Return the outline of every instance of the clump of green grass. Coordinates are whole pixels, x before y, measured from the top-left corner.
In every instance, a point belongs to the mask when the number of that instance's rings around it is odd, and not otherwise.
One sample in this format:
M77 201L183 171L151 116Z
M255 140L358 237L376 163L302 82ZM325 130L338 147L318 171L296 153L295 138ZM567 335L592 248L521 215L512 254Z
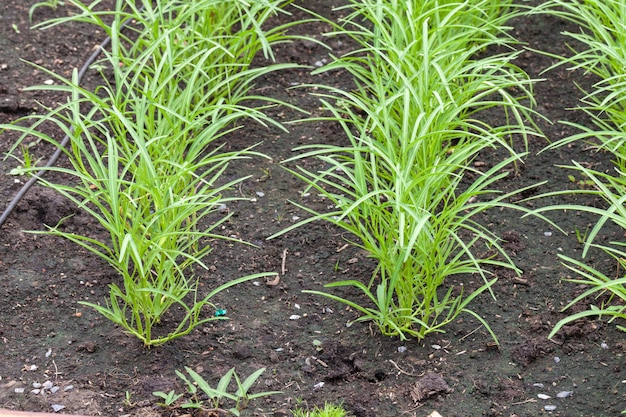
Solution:
M626 277L618 276L611 277L584 262L589 250L594 247L603 251L614 260L618 271L623 271L626 252L623 242L615 241L605 245L596 244L597 237L608 222L626 229L626 212L624 205L626 198L626 48L626 5L620 0L597 1L585 0L562 1L551 0L538 7L536 11L555 15L575 23L582 29L578 32L565 32L565 35L577 41L580 46L576 49L572 48L572 56L554 56L559 60L555 66L566 65L572 70L578 69L595 75L599 79L589 91L581 90L584 95L577 110L590 116L592 127L566 121L561 122L575 128L580 132L564 138L550 145L549 148L555 148L577 141L586 141L600 150L610 152L614 157L614 171L602 172L586 167L575 161L572 166L564 167L574 171L585 180L585 189L552 193L548 195L561 195L573 192L595 196L604 200L606 205L603 209L584 205L555 205L539 209L534 213L541 213L552 210L576 210L598 215L598 221L583 237L584 247L581 260L564 255L559 255L566 267L578 275L577 279L567 279L573 283L589 285L589 289L566 305L565 310L593 295L597 297L607 295L606 299L598 305L592 302L586 311L570 315L557 323L549 337L553 337L564 325L582 317L597 316L609 316L611 321L626 318ZM619 329L626 331L626 327L618 325Z
M523 147L528 135L538 135L531 122L532 80L512 63L518 53L510 48L514 42L506 33L504 23L518 12L509 8L510 2L470 1L449 2L429 1L351 1L345 17L334 34L347 34L360 46L357 50L337 59L319 71L346 70L355 78L356 87L352 92L326 87L327 94L320 94L323 105L343 129L350 143L344 146L315 145L298 148L302 153L286 162L316 157L325 167L316 173L301 166L291 171L333 204L334 210L323 213L304 207L313 216L288 230L321 218L353 234L353 244L366 250L378 265L370 281L349 280L331 283L326 287L353 286L366 295L370 305L365 305L324 292L310 291L349 304L363 315L357 320L373 320L384 335L422 338L430 333L443 331L443 327L464 312L472 314L492 332L483 319L468 308L468 304L481 293L489 290L495 279L489 277L488 266L506 267L518 271L492 232L475 220L478 215L493 207L515 207L506 202L511 195L500 194L491 187L506 174L504 167L520 162L523 155L514 149L513 137L521 137ZM471 166L481 152L497 148L506 149L510 156L482 171ZM459 274L477 274L485 282L477 289L445 287L446 277ZM481 113L498 108L507 122L497 127L481 121ZM498 47L507 51L489 56L482 53L489 47ZM484 256L485 251L499 256Z
M85 303L149 346L159 345L188 333L201 323L222 317L203 318L201 313L215 294L238 283L270 274L264 273L233 279L203 295L199 294L194 267L207 268L202 259L211 249L207 241L216 238L225 239L215 231L229 218L219 209L234 199L223 193L246 178L224 181L222 175L232 160L259 155L250 148L226 153L222 149L225 135L237 129L244 120L281 126L258 109L243 103L262 98L248 94L255 78L290 65L270 65L257 69L250 68L251 57L262 52L271 57L271 44L289 40L283 34L287 27L277 27L266 33L262 28L263 22L289 1L254 2L202 0L191 3L164 1L153 7L151 2L144 1L141 9L132 1L119 0L114 12L94 12L88 5L72 1L83 13L45 23L46 27L72 20L90 22L105 30L111 38L111 49L100 63L103 84L94 93L79 87L77 72L70 81L52 73L61 85L31 87L68 93L68 102L42 116L29 117L30 127L18 125L2 126L59 146L58 142L38 127L50 122L70 137L70 145L63 150L70 164L70 168L50 167L44 169L69 175L73 182L63 183L41 180L42 184L57 191L98 222L110 237L107 241L65 231L62 224L50 227L48 233L69 239L107 261L122 276L122 282L110 284L110 297L104 304ZM154 331L165 313L174 306L179 306L184 315L173 329ZM134 35L126 36L120 32L121 22L133 17ZM107 13L114 19L110 27L103 22ZM28 172L37 172L38 167L24 168Z

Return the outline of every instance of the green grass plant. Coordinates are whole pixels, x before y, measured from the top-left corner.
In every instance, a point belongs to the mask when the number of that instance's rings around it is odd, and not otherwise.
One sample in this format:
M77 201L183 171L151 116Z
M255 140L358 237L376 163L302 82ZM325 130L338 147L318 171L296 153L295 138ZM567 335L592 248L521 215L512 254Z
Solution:
M565 310L582 301L589 303L589 309L571 315L558 322L550 334L551 338L565 325L582 317L595 316L609 316L612 320L626 318L624 303L626 299L626 279L623 272L626 253L624 242L616 241L603 245L595 243L605 226L610 222L626 230L626 212L624 205L626 196L626 4L619 0L594 1L590 0L575 0L571 1L551 0L537 8L535 12L550 13L579 25L580 31L563 33L577 42L570 56L554 56L558 61L554 66L566 65L570 70L579 70L595 75L598 80L589 91L582 89L583 96L577 110L586 113L592 122L591 126L565 121L561 123L577 129L578 133L566 137L550 145L549 148L556 148L577 141L585 141L597 149L611 153L614 158L613 170L603 172L586 167L575 161L567 167L584 179L585 189L550 193L550 196L574 193L595 196L605 201L605 207L567 204L549 206L538 209L534 213L542 213L553 210L583 211L598 216L598 222L582 237L584 247L581 260L560 254L564 265L578 275L578 279L567 279L573 283L589 285L589 289L567 304ZM584 262L591 248L600 249L613 260L618 272L613 277ZM600 304L589 302L587 297L592 296L607 296ZM619 329L626 331L626 327L618 325Z
M315 220L326 220L351 233L353 244L366 250L378 265L370 281L350 280L331 283L327 287L351 286L366 295L367 305L326 292L310 291L345 303L362 313L358 320L373 320L384 335L422 338L432 332L439 332L462 312L471 313L491 331L484 319L467 307L470 302L495 282L487 270L493 266L517 269L498 242L497 237L476 220L481 213L493 207L519 208L506 202L516 193L502 194L494 190L494 183L508 175L505 168L520 162L524 152L515 151L515 145L524 148L528 135L538 135L531 122L532 80L512 63L518 53L512 50L513 41L506 33L504 23L517 13L503 2L477 1L367 1L350 2L345 20L337 25L335 34L347 34L361 47L337 59L318 71L345 70L354 76L356 87L352 92L329 87L320 95L324 107L342 127L349 140L346 146L314 145L297 148L301 153L286 163L315 157L324 168L315 172L301 166L290 170L331 202L335 209L324 213L302 206L313 216L281 233ZM475 274L483 280L483 284L466 292L463 287L445 286L446 277L459 274ZM479 153L505 148L505 157L481 171L472 167ZM502 125L488 125L480 117L488 111L499 111L504 121ZM488 56L483 52L490 47L505 50ZM514 137L522 138L520 144L514 143Z
M70 20L88 21L106 29L111 38L111 48L99 66L112 73L112 83L106 73L102 73L103 85L93 92L80 87L76 70L71 81L47 71L60 85L38 86L29 89L62 91L69 96L67 103L43 115L26 118L31 125L4 125L0 128L14 129L56 146L61 145L41 128L52 124L72 139L64 152L70 167L49 167L44 169L71 176L70 183L41 179L42 184L57 191L98 222L109 236L107 240L65 231L62 224L50 226L48 233L69 239L105 260L120 274L123 282L110 284L110 295L105 304L85 303L149 346L159 345L188 333L202 323L223 317L202 318L202 311L216 294L238 283L271 274L263 273L230 280L201 296L198 292L199 281L194 268L206 268L202 258L210 252L210 239L225 239L215 232L230 216L220 209L235 198L224 196L225 191L246 179L223 180L223 174L232 160L259 155L249 148L233 152L222 151L225 135L237 129L244 120L280 126L262 112L263 108L244 105L263 98L249 94L254 78L291 65L271 65L258 69L248 67L256 52L270 54L270 44L286 40L280 27L265 38L261 25L285 1L254 2L202 0L193 2L163 1L154 9L151 2L144 2L141 10L132 3L119 0L115 12L92 12L91 7L72 0L83 12L79 15L46 23L46 27ZM164 314L176 305L184 316L174 328L153 332ZM136 42L120 33L121 22L134 17ZM107 13L114 18L109 28L104 22ZM23 170L34 173L41 168L31 167Z
M211 387L208 381L189 367L185 367L188 376L177 370L176 375L186 383L188 393L191 397L179 406L183 408L200 409L223 414L231 414L235 416L240 416L242 411L247 408L250 402L256 399L281 393L277 391L253 393L249 391L263 373L266 368L261 368L255 371L242 381L233 367L222 376L215 387ZM163 405L169 407L175 406L184 394L176 394L173 390L168 393L156 392L152 394L165 400ZM229 391L229 386L234 382L236 388L236 392ZM225 409L228 403L235 403L232 407Z

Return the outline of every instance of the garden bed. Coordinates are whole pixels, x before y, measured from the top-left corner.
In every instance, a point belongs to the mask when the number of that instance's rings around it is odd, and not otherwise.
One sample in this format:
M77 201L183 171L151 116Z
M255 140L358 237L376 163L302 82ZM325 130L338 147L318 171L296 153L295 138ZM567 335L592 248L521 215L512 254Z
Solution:
M265 239L307 215L287 200L322 208L329 204L314 194L303 196L304 184L279 166L297 146L316 143L345 144L344 132L332 122L289 124L289 133L252 123L226 137L226 150L239 150L261 142L255 150L271 157L238 161L226 172L230 177L251 175L235 189L236 196L250 199L229 203L227 209L234 214L219 233L253 243L255 247L219 240L205 260L210 269L198 272L202 285L220 284L243 275L269 271L277 273L280 279L249 281L226 290L213 299L218 309L225 309L230 320L209 322L188 335L150 350L79 301L99 302L108 295L108 285L120 277L102 261L66 241L54 237L25 234L23 230L40 230L75 212L61 197L37 185L29 192L0 230L0 293L5 301L0 306L0 408L49 412L58 404L62 413L93 415L170 415L185 412L160 407L153 391L184 391L185 384L174 372L189 367L214 384L233 366L241 377L263 367L267 368L252 391L282 391L250 402L246 415L290 416L293 407L340 401L353 415L366 417L406 415L427 416L433 409L445 416L522 415L617 416L626 406L626 389L623 373L625 345L622 333L604 320L586 319L568 325L551 341L546 336L566 314L559 311L584 289L560 280L573 274L561 265L557 254L579 257L582 247L575 235L596 221L592 216L573 212L552 212L548 217L569 233L567 237L537 217L520 218L520 212L492 209L479 219L504 240L504 248L524 274L519 277L502 269L492 289L496 299L484 294L473 301L470 307L487 321L501 343L498 347L474 316L462 315L439 334L430 334L422 341L383 337L376 326L367 322L352 323L358 312L334 301L300 292L320 289L329 282L346 279L369 279L375 264L361 251L347 244L345 231L316 221L270 241ZM21 91L23 87L43 83L51 77L19 60L30 61L68 77L106 36L85 25L60 25L42 32L29 29L28 14L32 1L17 1L0 9L0 124L39 110L38 102L52 108L66 99L60 94ZM522 53L516 63L533 77L546 79L535 86L536 110L548 119L536 121L552 142L576 132L556 121L587 122L583 113L565 110L577 106L581 94L575 85L590 86L594 78L562 67L540 74L555 61L529 50ZM543 181L531 194L581 187L567 177L572 173L557 167L575 160L601 171L610 169L611 156L579 143L539 153L547 145L543 138L530 138L530 155L519 169L497 184L502 191L511 191ZM289 89L296 84L321 83L349 89L353 83L346 71L312 75L304 68L275 72L257 81L254 91L295 104L317 116L321 114L320 103L305 89ZM531 48L568 55L564 30L577 31L572 25L554 17L537 15L514 20L512 34ZM275 47L276 60L317 67L328 61L328 51L314 42L301 40ZM23 176L9 175L18 162L10 159L1 162L0 201L3 208L25 180ZM102 233L92 219L78 211L67 224L81 233ZM332 20L342 14L331 9L342 1L299 2ZM537 205L561 203L602 204L592 199L569 195L528 203ZM331 28L315 21L293 29L318 40ZM39 7L33 15L35 21L67 14L68 8ZM613 262L600 252L587 258L598 269L614 271ZM450 283L474 288L482 283L480 276L452 276ZM282 123L301 116L287 108L274 108L269 113ZM483 153L474 163L476 168L487 169L503 156ZM0 152L7 152L18 136L7 131L0 136ZM348 51L349 41L332 39L328 42L336 56ZM605 228L599 241L619 240L624 230ZM33 155L44 158L53 151L48 145L33 145ZM334 293L353 298L364 297L352 288L342 289ZM96 78L88 74L83 85L93 89ZM307 18L302 12L290 7L294 18Z

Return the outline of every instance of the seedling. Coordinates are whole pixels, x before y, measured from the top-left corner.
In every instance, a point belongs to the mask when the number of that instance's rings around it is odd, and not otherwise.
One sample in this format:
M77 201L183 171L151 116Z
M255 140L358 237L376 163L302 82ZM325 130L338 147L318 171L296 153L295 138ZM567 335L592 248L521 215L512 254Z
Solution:
M20 147L22 156L21 158L11 154L7 155L20 161L22 166L14 168L10 170L9 174L19 176L27 174L41 159L36 160L38 161L33 162L32 156L30 153L29 147L23 145Z
M578 243L583 244L586 242L590 227L588 225L585 229L584 234L576 225L574 230Z
M187 385L187 392L191 396L188 401L180 405L183 408L194 408L227 413L237 416L248 406L249 402L255 399L280 393L276 391L264 392L252 394L249 392L251 388L265 370L265 368L259 369L251 374L242 382L233 368L221 377L216 387L212 388L205 379L189 367L184 367L189 376L188 377L180 371L176 371L177 376L183 380ZM170 407L176 403L184 394L176 394L173 390L167 394L160 392L155 392L152 394L166 400L164 405ZM237 390L233 393L229 391L229 387L234 380ZM234 406L226 409L229 405L234 403ZM206 399L202 398L203 393Z
M164 401L156 404L167 408L175 408L176 405L179 399L180 399L185 395L182 393L177 395L174 390L170 390L167 394L159 391L151 393L155 396L162 398Z
M575 184L581 189L588 189L592 187L593 187L594 183L593 181L589 179L585 179L577 180L575 176L573 175L568 175L568 177L569 181Z
M316 406L311 411L300 408L297 408L292 411L293 417L345 417L349 415L347 411L340 405L336 405L329 403L325 403L324 407L322 408Z

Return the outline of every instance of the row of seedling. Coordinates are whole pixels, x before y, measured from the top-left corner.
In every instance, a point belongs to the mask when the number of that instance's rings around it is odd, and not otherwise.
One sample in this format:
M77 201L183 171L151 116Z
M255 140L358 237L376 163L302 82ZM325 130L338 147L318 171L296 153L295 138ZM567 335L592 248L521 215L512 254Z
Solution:
M532 80L512 62L519 55L505 23L522 12L509 1L365 1L350 1L340 22L329 22L336 30L329 36L349 36L358 48L317 71L345 70L353 76L356 87L350 92L321 85L320 98L331 119L341 125L349 141L345 146L315 145L298 149L302 152L287 163L314 157L325 167L319 172L296 167L291 171L332 202L336 210L322 213L305 207L313 216L281 233L315 220L326 220L351 233L353 243L374 258L378 264L369 282L351 280L332 283L329 287L350 286L364 294L367 303L316 292L347 304L362 313L360 320L373 320L386 335L423 337L439 330L463 312L471 313L490 330L487 323L467 305L496 282L488 271L495 265L519 272L492 232L478 221L478 215L495 206L525 210L508 202L523 189L503 195L493 185L523 160L528 135L540 135L533 123ZM37 118L31 127L3 126L57 145L39 126L51 122L73 139L65 152L72 167L46 169L71 174L77 181L71 185L42 180L96 219L111 237L107 241L65 232L60 224L47 232L68 238L108 261L120 274L124 282L112 285L107 305L88 304L148 345L157 345L187 333L205 320L199 312L218 291L253 277L234 279L199 299L192 267L205 267L202 258L211 250L206 240L220 236L213 232L227 217L218 212L229 199L223 192L245 178L225 182L222 175L231 160L256 155L251 149L225 153L217 143L246 120L278 125L259 109L245 106L249 99L272 100L248 94L255 78L289 65L249 66L259 52L272 59L272 44L285 41L286 25L263 31L262 25L272 14L280 13L289 1L252 2L203 0L189 5L174 1L151 4L118 0L115 12L97 12L75 0L81 14L44 23L48 27L70 20L89 22L105 30L111 39L111 49L97 66L104 82L94 93L79 87L76 73L70 81L57 76L60 86L33 87L66 91L71 97L65 105ZM569 18L588 30L572 36L590 48L565 61L594 72L604 80L585 97L583 110L589 113L599 129L581 128L583 132L552 145L598 136L604 148L616 153L616 176L574 165L598 187L584 192L600 195L610 204L607 210L573 207L601 215L601 219L585 240L587 250L607 220L623 225L624 109L622 95L624 59L621 48L624 8L619 2L572 4L555 0L537 9ZM566 264L600 289L624 287L575 259L563 257ZM152 329L166 311L177 304L186 314L173 331L154 337ZM447 277L460 274L480 276L483 284L471 289L447 285ZM482 168L473 162L489 151L505 157ZM619 243L601 248L621 262L625 256ZM496 114L505 122L499 125L485 123ZM133 22L126 36L120 27L130 18Z
M329 212L319 212L303 206L313 216L295 227L313 220L325 220L351 233L351 243L364 250L378 263L370 281L350 280L330 283L327 287L354 287L363 296L353 299L341 298L329 292L315 292L347 304L361 314L360 320L373 320L385 335L422 338L441 329L463 312L472 314L495 336L483 318L469 309L468 304L481 293L490 292L495 279L489 271L494 267L518 270L493 233L478 220L480 214L494 207L522 208L509 203L510 197L524 190L504 194L494 190L494 183L508 175L506 170L521 163L529 135L539 135L532 122L533 110L532 80L512 62L518 54L513 47L516 42L507 32L506 22L521 12L508 1L372 0L354 0L342 9L346 17L338 22L328 22L336 29L330 36L349 36L357 46L354 51L338 58L317 72L343 70L353 75L355 87L351 92L322 86L321 100L331 119L341 124L349 142L344 146L314 145L299 148L300 153L288 163L314 157L324 167L318 172L300 166L292 169L293 173L308 183L308 187L331 201L335 209ZM481 282L474 287L449 285L451 275L477 276ZM476 168L479 155L492 152L505 156L484 168ZM499 115L503 123L497 125L484 122L486 113ZM501 52L485 54L486 49Z
M149 346L159 345L189 332L201 323L216 318L207 307L215 294L235 284L267 274L262 273L230 280L203 296L198 293L198 276L193 272L205 266L203 258L211 249L208 240L221 237L216 230L229 217L220 210L231 198L223 192L246 178L225 181L223 174L232 160L256 155L251 148L228 153L222 149L227 134L250 122L279 125L260 109L245 104L260 99L268 106L272 100L250 95L255 78L288 66L275 64L254 68L249 65L259 52L272 59L272 45L286 40L286 25L263 30L265 22L291 1L244 2L239 0L151 1L118 0L114 11L98 12L77 0L70 3L80 11L75 15L45 22L42 26L49 27L72 20L87 22L105 31L110 38L110 48L93 68L99 71L101 85L93 92L79 86L77 72L70 80L49 72L59 84L34 87L30 89L62 91L70 97L66 103L44 115L27 117L28 127L18 124L1 127L23 131L22 139L30 136L58 146L57 139L45 133L51 123L72 139L63 151L68 162L45 170L71 175L70 182L54 182L45 178L40 183L57 191L98 222L109 238L103 240L66 231L62 223L50 226L46 233L66 238L102 258L120 274L121 281L110 284L110 297L103 303L85 303ZM172 327L153 332L154 327L173 306L184 313ZM131 22L125 31L119 29L129 18ZM26 170L34 173L38 168L32 167Z

